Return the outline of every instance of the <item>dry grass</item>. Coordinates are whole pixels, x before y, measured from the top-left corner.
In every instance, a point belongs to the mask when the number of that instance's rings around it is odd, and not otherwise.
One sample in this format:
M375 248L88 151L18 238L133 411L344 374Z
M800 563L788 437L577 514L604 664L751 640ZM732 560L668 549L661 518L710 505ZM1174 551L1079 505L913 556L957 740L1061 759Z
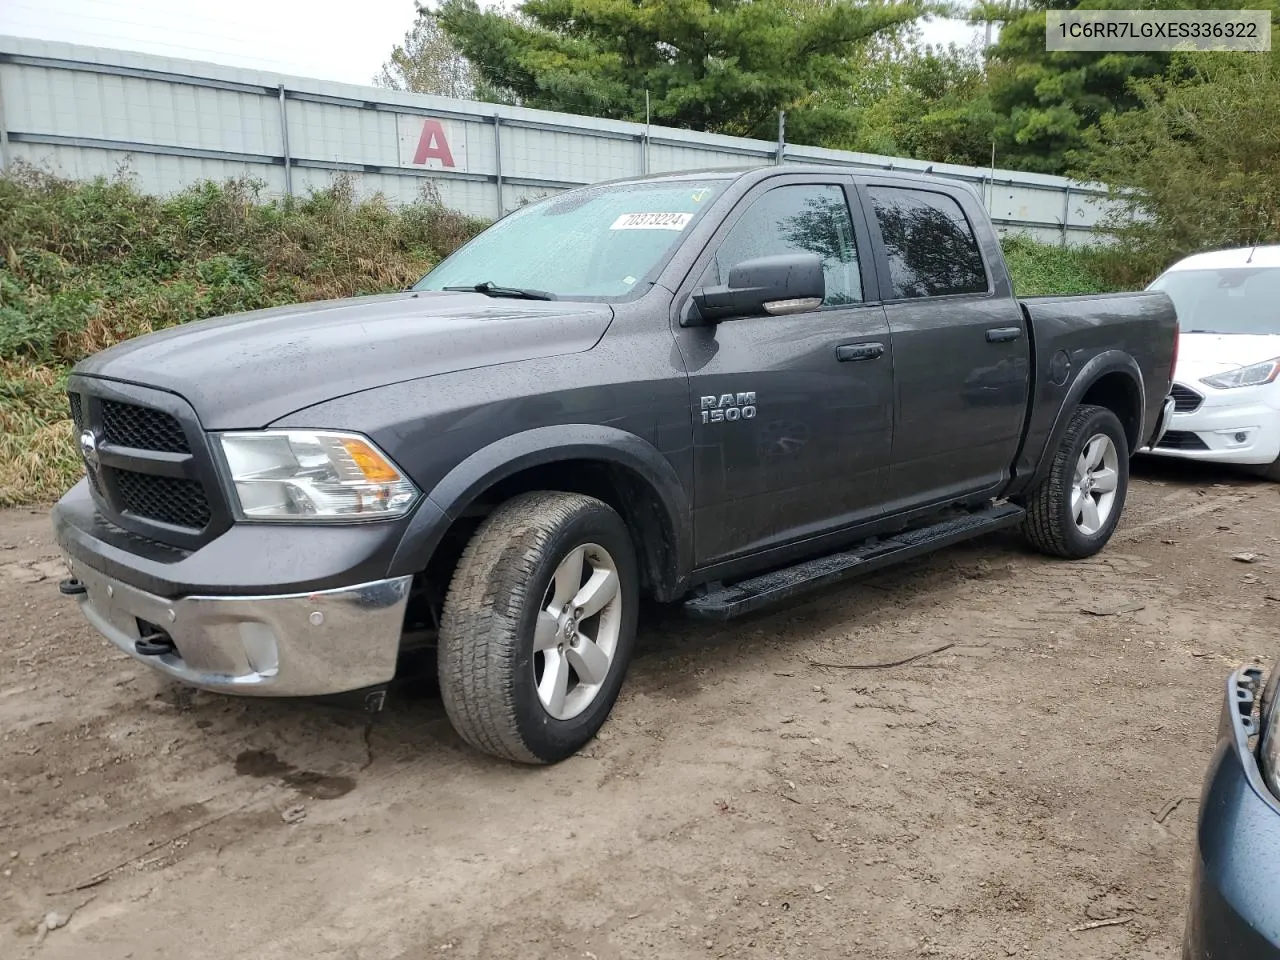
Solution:
M52 500L84 472L73 445L73 430L62 388L66 373L58 367L0 360L0 505Z
M62 388L68 370L77 360L121 341L196 319L290 303L384 292L410 286L434 263L480 229L484 223L447 210L426 193L414 204L393 208L380 197L358 200L349 181L338 180L331 189L287 203L262 200L253 182L202 183L168 199L143 195L126 178L75 183L21 168L0 180L0 467L0 505L53 500L80 475Z

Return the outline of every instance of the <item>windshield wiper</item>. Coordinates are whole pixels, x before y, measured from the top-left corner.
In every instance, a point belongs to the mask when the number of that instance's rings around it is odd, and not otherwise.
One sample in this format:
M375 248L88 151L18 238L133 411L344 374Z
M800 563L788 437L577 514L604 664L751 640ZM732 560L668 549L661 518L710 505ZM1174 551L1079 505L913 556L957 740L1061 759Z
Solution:
M477 292L493 298L508 298L549 301L557 299L554 294L539 290L499 286L490 281L486 281L472 285L446 286L442 290L457 292Z

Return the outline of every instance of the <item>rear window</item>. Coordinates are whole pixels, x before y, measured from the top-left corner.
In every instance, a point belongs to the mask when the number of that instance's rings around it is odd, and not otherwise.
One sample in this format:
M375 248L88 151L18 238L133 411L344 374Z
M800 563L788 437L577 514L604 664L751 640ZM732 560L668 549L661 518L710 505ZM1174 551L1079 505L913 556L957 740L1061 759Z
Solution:
M988 283L985 268L975 235L959 204L944 194L906 188L872 187L868 189L887 254L893 298L904 299L988 292Z
M1170 271L1156 280L1149 289L1165 291L1173 301L1182 331L1224 334L1280 334L1280 267L1238 268Z

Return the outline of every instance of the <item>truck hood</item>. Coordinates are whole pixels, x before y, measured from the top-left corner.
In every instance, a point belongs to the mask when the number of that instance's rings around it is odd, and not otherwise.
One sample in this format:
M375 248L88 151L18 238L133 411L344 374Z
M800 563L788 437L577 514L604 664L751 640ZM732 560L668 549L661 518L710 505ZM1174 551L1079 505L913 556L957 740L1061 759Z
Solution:
M1233 334L1229 335L1184 333L1180 336L1178 361L1175 377L1178 381L1194 385L1200 378L1280 357L1280 334L1270 335Z
M80 362L77 374L113 379L161 389L183 396L195 409L206 429L254 429L308 406L371 388L443 373L586 351L599 342L613 315L607 304L498 299L470 293L411 292L305 304L246 313L191 323L122 343Z

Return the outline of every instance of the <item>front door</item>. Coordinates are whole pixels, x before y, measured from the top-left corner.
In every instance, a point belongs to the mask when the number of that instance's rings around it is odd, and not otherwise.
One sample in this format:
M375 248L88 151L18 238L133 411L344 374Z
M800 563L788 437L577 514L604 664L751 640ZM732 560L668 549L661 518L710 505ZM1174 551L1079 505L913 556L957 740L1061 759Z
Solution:
M694 525L696 562L701 565L749 554L862 520L883 500L891 441L892 352L886 318L874 294L874 275L863 253L868 243L862 217L852 215L843 178L781 177L766 181L742 199L713 239L694 273L697 288L726 282L732 266L750 258L800 252L818 253L825 265L826 299L819 309L796 315L741 318L706 327L678 328L678 343L689 374L694 443Z

